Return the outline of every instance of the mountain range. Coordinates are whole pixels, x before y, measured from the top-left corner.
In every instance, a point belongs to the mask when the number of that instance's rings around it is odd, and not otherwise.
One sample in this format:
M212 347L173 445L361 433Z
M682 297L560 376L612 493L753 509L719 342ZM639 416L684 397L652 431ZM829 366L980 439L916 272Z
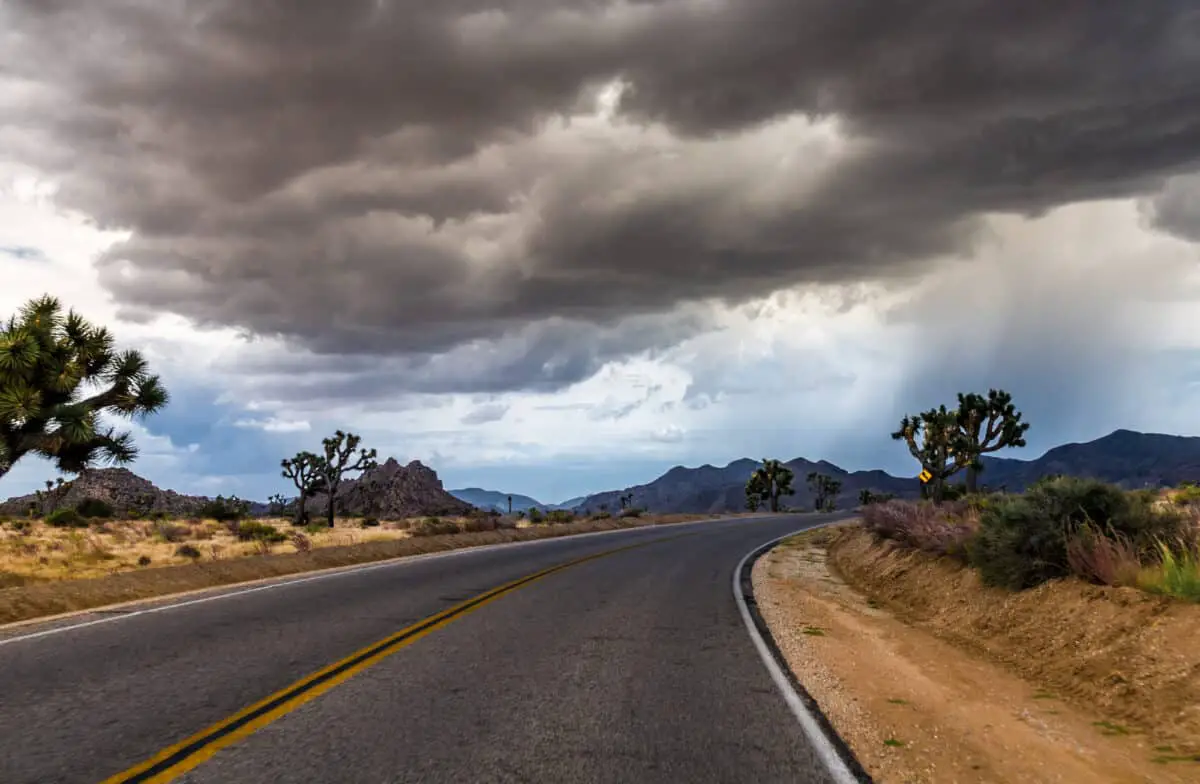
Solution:
M1042 476L1061 474L1100 479L1129 489L1177 485L1184 480L1200 481L1200 438L1117 430L1094 441L1061 445L1032 460L985 457L981 481L985 487L1021 491ZM582 512L620 509L620 497L632 494L633 506L657 513L717 513L743 510L745 482L761 461L744 458L722 467L706 465L695 468L676 466L649 483L590 495L556 504L544 504L526 495L512 494L514 512L536 506L542 510L570 509ZM379 516L382 520L413 516L465 514L471 507L507 512L509 493L475 487L446 491L434 471L416 461L404 466L391 458L360 477L343 483L337 504L340 512ZM102 498L122 512L192 514L208 499L163 490L124 468L91 469L65 485L61 505L69 506L86 497ZM916 476L898 477L877 469L849 472L829 462L796 458L785 463L796 474L795 493L784 502L793 509L812 509L813 498L805 479L810 472L822 473L842 481L838 507L855 507L861 490L912 498L920 493ZM41 499L32 494L0 502L0 514L22 514ZM251 508L253 514L266 513L267 505L256 501ZM313 498L309 510L321 510L324 498Z
M984 457L981 484L994 489L1021 491L1042 476L1059 474L1100 479L1129 489L1173 485L1185 480L1200 481L1200 437L1140 433L1121 429L1090 442L1059 445L1034 460ZM761 461L744 458L719 468L708 464L697 468L675 467L650 483L588 496L571 508L581 510L618 509L622 495L633 494L633 506L655 512L718 513L745 509L744 485ZM790 508L812 509L814 500L805 480L810 471L821 473L843 481L837 501L840 508L855 507L861 490L910 498L919 496L920 484L915 477L896 477L880 470L849 472L829 462L796 458L785 463L794 473L796 494L785 499Z

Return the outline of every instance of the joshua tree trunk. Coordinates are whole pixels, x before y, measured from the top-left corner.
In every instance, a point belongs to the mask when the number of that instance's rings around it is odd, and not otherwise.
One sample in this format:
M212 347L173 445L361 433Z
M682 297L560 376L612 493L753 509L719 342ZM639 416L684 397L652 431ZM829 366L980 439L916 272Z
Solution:
M972 464L967 466L966 472L965 483L967 493L972 495L977 492L978 474L978 469Z

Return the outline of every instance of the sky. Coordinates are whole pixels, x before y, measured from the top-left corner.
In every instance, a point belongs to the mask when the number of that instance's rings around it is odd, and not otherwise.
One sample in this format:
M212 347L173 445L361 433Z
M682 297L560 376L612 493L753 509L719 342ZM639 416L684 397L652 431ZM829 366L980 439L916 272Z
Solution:
M8 0L0 5L0 316L45 292L114 331L121 345L142 350L173 395L167 410L130 425L142 450L134 472L181 492L262 498L288 489L277 464L339 428L357 433L381 455L430 464L448 487L480 486L552 501L648 481L669 467L764 457L826 459L846 468L912 473L916 464L889 435L903 415L994 387L1009 390L1031 426L1027 448L1005 456L1032 458L1060 443L1093 439L1119 428L1200 436L1200 10L1193 2L934 0L882 4L865 0L489 0L300 2L296 0ZM54 474L48 462L26 458L0 484L0 497L26 492Z

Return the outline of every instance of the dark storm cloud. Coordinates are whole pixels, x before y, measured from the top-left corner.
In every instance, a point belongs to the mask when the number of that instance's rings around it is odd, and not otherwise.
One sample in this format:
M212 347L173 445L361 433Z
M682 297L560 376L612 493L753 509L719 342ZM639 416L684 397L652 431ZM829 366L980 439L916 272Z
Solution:
M852 281L912 274L928 256L969 247L983 210L1036 213L1066 202L1147 192L1200 161L1200 8L1181 0L935 0L880 3L875 0L661 0L631 4L502 0L288 2L125 0L110 3L22 1L0 7L0 103L0 141L62 181L59 201L133 235L100 260L102 281L121 303L296 340L318 353L396 354L353 378L365 388L421 377L407 386L473 391L561 386L592 374L606 358L680 339L688 330L621 332L622 320L706 297L740 301L795 283ZM558 125L616 77L628 82L617 111L626 120L662 123L639 145L635 130L573 132ZM761 126L796 114L837 119L853 146L821 142L798 125ZM626 335L625 343L568 330L575 343L554 340L556 318ZM438 366L438 355L478 361L455 368ZM739 143L736 134L758 128L766 141Z

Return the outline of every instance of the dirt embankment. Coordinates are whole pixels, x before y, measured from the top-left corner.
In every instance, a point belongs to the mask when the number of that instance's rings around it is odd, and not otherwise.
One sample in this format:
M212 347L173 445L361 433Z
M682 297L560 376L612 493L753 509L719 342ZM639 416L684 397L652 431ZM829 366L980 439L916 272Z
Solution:
M1200 780L1200 607L1126 589L1099 588L1073 581L1060 581L1017 594L982 587L973 571L879 542L855 525L794 537L759 561L754 570L755 593L765 618L793 670L878 782L1192 782Z

